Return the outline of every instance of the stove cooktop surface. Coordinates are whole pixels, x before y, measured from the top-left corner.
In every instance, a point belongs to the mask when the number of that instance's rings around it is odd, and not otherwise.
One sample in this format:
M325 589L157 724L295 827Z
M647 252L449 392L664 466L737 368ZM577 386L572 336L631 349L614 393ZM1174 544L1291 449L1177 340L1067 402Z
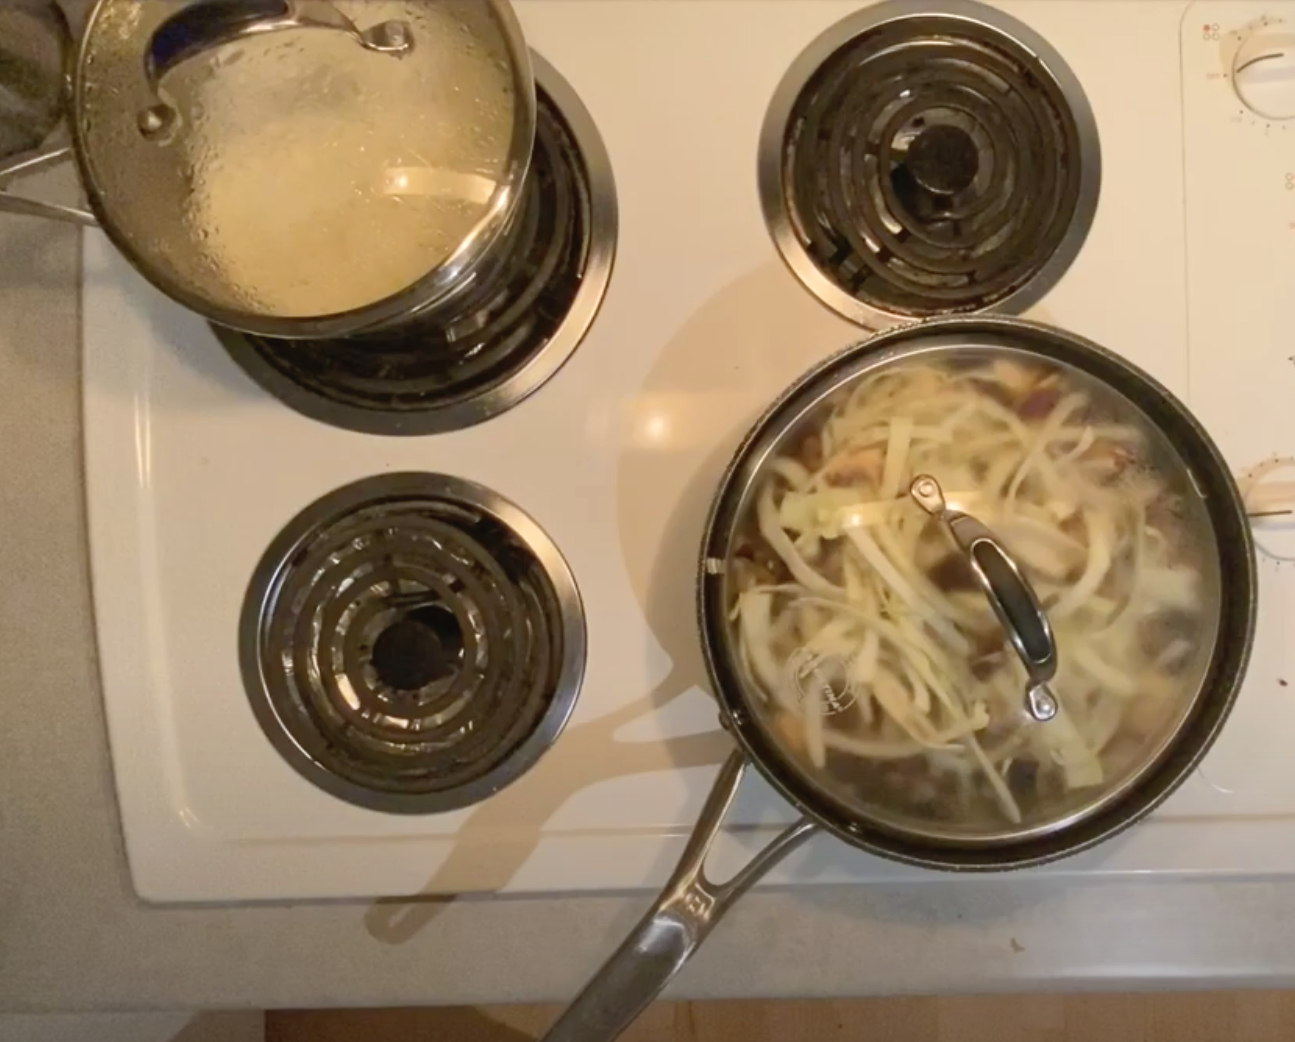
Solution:
M866 4L836 0L518 0L527 40L586 111L614 173L615 234L604 238L597 271L608 272L571 341L540 351L545 366L487 416L431 420L407 438L332 411L312 409L283 401L199 319L157 295L94 233L85 240L85 433L91 553L105 703L131 873L146 900L191 901L640 888L664 882L730 742L717 725L694 632L693 572L702 523L721 472L747 424L807 366L865 335L851 306L819 302L825 285L871 311L910 307L913 278L938 277L958 300L1034 300L1026 315L1074 330L1132 359L1189 401L1237 471L1295 456L1288 410L1293 381L1282 277L1295 263L1295 125L1270 83L1233 83L1237 53L1295 26L1291 0L1024 0L996 5L1046 40L1083 90L1100 140L1100 200L1064 264L1040 278L1015 246L983 285L941 267L940 243L958 242L955 205L995 207L995 191L977 192L978 159L996 144L952 115L915 128L900 121L875 139L908 154L906 180L875 181L877 196L843 201L839 184L797 180L797 207L871 212L876 234L806 252L820 283L771 239L756 162L771 101L806 47ZM547 695L516 703L562 732L497 793L432 813L403 813L317 785L280 748L313 740L256 711L239 646L252 582L267 554L309 507L352 485L406 475L440 474L515 508L526 531L563 561L582 610L562 616L561 568L526 573L537 614L528 638L553 651L551 623L584 636L575 704L561 702L572 678L557 651ZM1150 820L1097 850L1037 871L1054 876L1295 873L1295 771L1284 752L1295 727L1295 652L1284 634L1295 612L1295 533L1277 519L1259 528L1262 609L1252 668L1234 714L1202 769ZM463 661L465 628L424 612L371 671L348 678L388 704L390 728L362 752L330 746L351 781L428 715L397 693L446 683L445 658ZM772 884L945 878L875 859L822 838L771 874ZM795 816L757 777L748 778L715 860L720 876ZM1004 216L1004 242L1035 234L1059 250L1084 194L1057 183L1028 221L1021 207ZM1055 106L1017 164L1084 139ZM495 790L500 761L487 745L480 761L460 766L474 797ZM436 789L434 756L410 774L423 798ZM346 540L355 517L341 513L316 538ZM897 237L916 231L934 240L919 257ZM267 686L264 707L292 705L278 683ZM476 610L494 605L502 587L484 584ZM316 647L321 678L337 649ZM268 631L300 619L261 614ZM352 394L341 411L369 408ZM421 545L405 545L416 572ZM874 278L850 281L872 262Z

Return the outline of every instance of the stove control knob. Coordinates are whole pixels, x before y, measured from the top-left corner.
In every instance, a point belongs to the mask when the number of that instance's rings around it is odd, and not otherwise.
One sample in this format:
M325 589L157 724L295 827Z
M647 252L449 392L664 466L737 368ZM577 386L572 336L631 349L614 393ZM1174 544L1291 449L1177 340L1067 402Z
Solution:
M1267 120L1295 119L1295 34L1277 26L1269 26L1248 37L1238 49L1233 65L1233 80L1235 89L1242 103L1255 114Z

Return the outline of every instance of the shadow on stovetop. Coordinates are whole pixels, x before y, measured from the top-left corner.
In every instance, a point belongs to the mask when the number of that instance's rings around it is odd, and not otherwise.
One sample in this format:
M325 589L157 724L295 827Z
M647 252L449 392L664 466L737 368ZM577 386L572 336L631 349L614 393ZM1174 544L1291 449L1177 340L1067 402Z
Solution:
M588 786L609 780L607 750L614 745L617 777L720 764L733 747L718 725L701 732L642 742L617 740L619 729L708 688L697 632L695 601L696 565L705 518L729 459L750 422L796 375L823 356L860 337L859 331L832 317L802 290L780 264L770 262L736 280L698 310L663 350L636 397L625 401L618 425L620 452L617 497L622 553L631 584L653 635L672 664L668 675L649 692L599 719L569 727L559 741L564 755L543 758L524 782L500 793L473 813L457 834L484 833L522 820L535 823L525 842L507 847L459 843L419 896L378 900L365 915L366 928L376 940L403 944L429 924L454 897L435 896L444 881L467 872L486 890L506 887L540 843L544 827L569 798Z
M201 380L204 387L218 388L221 395L232 394L242 399L247 397L260 398L263 393L255 383L235 362L220 341L210 323L200 315L159 296L149 296L148 320L158 340Z
M83 290L88 294L103 294L87 311L87 322L107 322L104 326L90 331L98 344L107 336L113 364L95 366L97 393L132 400L156 378L151 370L155 360L148 346L155 343L165 355L174 357L195 379L186 391L188 407L209 403L214 394L216 408L229 409L228 395L243 400L261 393L231 358L204 317L174 301L149 284L127 261L114 253L106 261L101 254L111 246L89 244L90 255L82 267ZM136 320L147 325L142 355L131 355L139 346L126 341L119 325L123 302Z
M471 876L486 890L503 889L540 844L544 826L572 795L587 787L608 780L605 757L608 746L616 745L619 777L673 769L718 765L731 749L731 740L719 730L669 739L660 743L617 743L614 737L616 730L665 705L682 692L673 675L647 695L599 719L568 728L561 739L567 756L561 760L551 757L541 760L526 777L531 782L506 789L481 806L458 831L459 838L477 831L486 834L524 819L534 823L534 831L521 843L505 847L457 843L441 868L429 880L423 895L377 900L365 915L366 928L376 940L394 944L407 942L436 918L444 906L461 898L437 894L443 878Z

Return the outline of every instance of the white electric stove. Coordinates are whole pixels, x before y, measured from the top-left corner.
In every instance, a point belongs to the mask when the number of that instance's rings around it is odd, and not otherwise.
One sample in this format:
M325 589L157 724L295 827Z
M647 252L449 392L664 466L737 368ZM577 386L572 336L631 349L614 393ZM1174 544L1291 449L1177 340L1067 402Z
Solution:
M783 75L815 37L866 4L842 0L518 0L525 35L592 164L600 137L614 175L614 209L605 190L585 218L602 223L596 263L612 267L605 288L593 277L580 301L590 328L532 371L524 400L474 425L399 436L284 403L272 369L238 361L204 322L151 290L97 233L85 239L84 290L86 474L95 603L104 695L127 850L136 890L148 901L219 901L504 891L590 891L657 887L671 869L730 741L718 727L696 643L693 589L700 528L721 471L745 426L803 369L867 333L823 306L786 266L772 243L757 191L757 152L766 111ZM567 564L586 629L575 705L557 742L500 792L457 810L409 814L344 798L311 780L267 734L249 696L245 645L249 586L285 526L323 496L360 480L409 471L471 480L521 511ZM1100 202L1082 249L1028 315L1074 330L1132 359L1188 400L1238 472L1295 454L1295 345L1288 318L1295 238L1295 1L1275 0L1024 0L999 5L1056 48L1088 96L1101 142ZM1095 851L1036 871L1056 878L1141 874L1263 875L1295 873L1295 640L1295 530L1276 518L1259 522L1261 598L1253 663L1235 711L1202 769L1151 819ZM769 885L944 877L888 863L822 837L771 874ZM717 856L719 875L795 815L788 805L751 776ZM1261 60L1239 94L1231 75L1241 46Z

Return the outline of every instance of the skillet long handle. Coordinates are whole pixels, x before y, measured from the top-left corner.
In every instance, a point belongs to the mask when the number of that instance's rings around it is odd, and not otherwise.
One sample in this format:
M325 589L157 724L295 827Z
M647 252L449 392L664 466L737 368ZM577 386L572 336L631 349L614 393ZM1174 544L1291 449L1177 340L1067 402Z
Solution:
M728 883L716 884L705 875L704 863L734 799L747 764L742 752L734 751L722 767L678 866L662 894L636 927L548 1031L540 1042L610 1042L620 1036L660 993L709 934L731 905L757 880L817 831L817 826L805 817L788 827L756 855Z

